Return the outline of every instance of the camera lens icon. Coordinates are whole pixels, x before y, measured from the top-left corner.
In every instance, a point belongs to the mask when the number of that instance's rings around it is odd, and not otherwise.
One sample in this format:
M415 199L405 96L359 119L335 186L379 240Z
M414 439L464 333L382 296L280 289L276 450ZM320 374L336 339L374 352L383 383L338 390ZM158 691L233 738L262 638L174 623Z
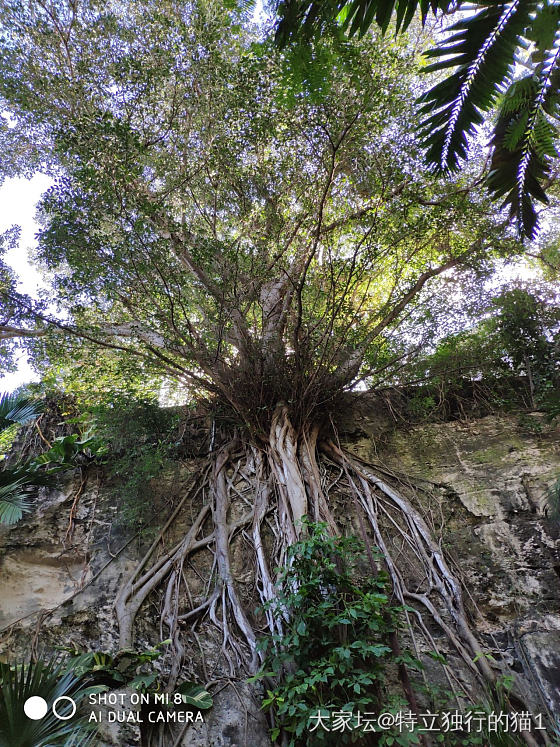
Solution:
M60 720L70 720L75 714L77 709L76 702L68 696L62 696L58 697L52 704L52 712L55 717ZM33 720L40 720L48 713L48 705L45 699L39 696L32 696L25 701L24 706L24 711L27 717Z

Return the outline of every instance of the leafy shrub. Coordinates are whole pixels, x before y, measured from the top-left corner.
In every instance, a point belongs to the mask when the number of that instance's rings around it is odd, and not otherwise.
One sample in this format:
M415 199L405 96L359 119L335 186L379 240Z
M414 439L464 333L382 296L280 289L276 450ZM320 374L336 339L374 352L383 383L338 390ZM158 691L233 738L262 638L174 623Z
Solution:
M351 743L360 734L362 744L367 743L358 730L333 733L319 728L310 730L319 712L352 711L356 716L358 712L375 711L388 699L385 684L388 661L396 663L388 642L389 635L398 628L400 608L390 602L387 575L382 571L375 577L358 580L357 565L362 558L362 545L355 537L329 537L324 525L305 522L309 535L289 549L286 567L280 575L277 598L267 606L284 627L284 634L272 636L272 645L260 644L267 651L262 671L256 678L276 677L276 673L281 673L275 686L268 690L263 706L274 711L279 725L273 730L272 738L277 739L282 728L289 736L289 745Z
M118 520L122 525L143 528L152 517L155 492L154 481L162 477L166 470L178 467L175 457L179 445L178 416L175 411L161 407L152 399L133 399L117 396L112 401L92 408L95 432L106 444L108 456L107 463L109 476L114 482L119 508Z
M129 687L145 694L152 694L163 692L165 686L160 674L152 665L162 654L161 648L172 641L166 640L154 647L141 651L130 649L124 649L112 654L108 652L83 652L75 648L62 648L72 655L68 666L76 676L91 685L98 686L104 690L125 687ZM199 710L209 709L213 703L212 697L201 685L189 681L185 681L175 688L175 693L181 694L183 703Z

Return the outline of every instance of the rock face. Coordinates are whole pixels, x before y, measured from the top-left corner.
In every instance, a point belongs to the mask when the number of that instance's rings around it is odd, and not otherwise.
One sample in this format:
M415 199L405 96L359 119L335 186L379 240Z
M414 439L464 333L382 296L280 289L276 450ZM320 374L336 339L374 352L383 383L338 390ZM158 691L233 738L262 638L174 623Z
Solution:
M433 423L391 432L382 442L378 439L378 424L369 423L367 414L359 424L362 434L348 444L352 450L403 475L403 479L439 485L437 509L443 547L454 561L478 615L477 628L496 659L510 665L519 677L520 687L536 712L560 714L560 524L550 516L550 491L560 477L560 432L544 425L537 414L523 424L517 416L493 416L469 422ZM115 529L112 522L117 510L109 486L103 486L98 478L77 473L69 476L65 488L41 493L35 512L13 528L0 527L0 656L11 658L71 641L82 648L116 650L117 634L112 605L119 583L141 555L142 548L130 533ZM241 681L223 687L215 696L213 708L204 714L204 723L188 726L179 744L191 747L265 747L270 744L267 724L254 690ZM137 724L104 724L97 745L139 745ZM200 667L218 657L221 640L193 638L192 675L201 677ZM143 608L136 625L139 645L155 644L160 638L153 611Z
M560 713L560 519L554 519L551 493L560 477L560 435L557 429L548 428L538 414L527 417L489 416L475 421L428 424L401 431L397 429L381 446L371 437L354 443L354 450L418 481L427 480L443 487L439 508L443 516L443 540L446 551L454 559L465 586L480 613L477 626L491 649L518 672L529 701L538 712Z

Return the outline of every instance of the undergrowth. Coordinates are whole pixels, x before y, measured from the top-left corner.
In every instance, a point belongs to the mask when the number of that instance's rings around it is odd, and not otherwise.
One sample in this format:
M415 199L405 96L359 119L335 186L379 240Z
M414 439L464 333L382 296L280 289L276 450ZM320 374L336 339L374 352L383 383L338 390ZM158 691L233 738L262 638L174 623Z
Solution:
M493 714L507 714L511 708L508 698L513 679L501 679L493 692L459 712L453 693L443 690L424 693L429 703L419 711L438 714L429 733L419 715L411 712L410 706L399 692L396 668L402 661L411 672L420 673L422 664L406 650L396 657L390 643L391 634L401 631L404 606L394 604L388 576L382 569L374 576L367 573L362 543L354 537L333 537L327 534L325 523L311 523L304 517L305 538L288 548L286 567L280 572L276 598L265 606L280 626L281 632L261 641L260 648L265 654L261 671L249 681L265 680L267 690L261 706L272 715L271 739L276 742L285 734L287 747L348 744L395 746L424 745L427 735L431 744L472 746L517 747L525 743L519 734L513 733L498 719L495 729L487 729ZM373 560L380 564L383 556L373 549ZM449 723L460 723L465 726L448 731ZM426 652L438 660L442 658L434 652ZM417 682L415 686L419 694L423 687Z
M164 478L171 479L171 475L179 469L178 454L180 443L179 423L180 417L176 410L160 407L156 401L149 399L132 399L117 397L112 402L96 405L92 410L95 432L107 445L107 477L113 484L119 510L116 523L125 528L132 527L140 530L146 528L153 516L155 498L161 491Z
M273 711L278 722L271 735L274 741L283 729L289 736L289 747L298 744L344 744L356 742L356 731L330 732L317 726L321 716L328 718L335 712L353 713L350 723L354 729L359 728L357 713L378 711L388 700L387 683L389 666L397 663L388 644L389 634L398 629L400 608L391 601L387 574L381 570L376 577L360 576L359 566L363 559L361 543L355 537L332 537L326 534L326 524L306 522L307 537L289 548L286 567L279 576L278 597L267 606L283 627L283 632L263 641L261 646L266 652L263 670L258 677L278 677L275 684L269 688L262 706ZM406 664L416 664L410 655L405 653ZM368 744L367 735L361 734L361 743Z

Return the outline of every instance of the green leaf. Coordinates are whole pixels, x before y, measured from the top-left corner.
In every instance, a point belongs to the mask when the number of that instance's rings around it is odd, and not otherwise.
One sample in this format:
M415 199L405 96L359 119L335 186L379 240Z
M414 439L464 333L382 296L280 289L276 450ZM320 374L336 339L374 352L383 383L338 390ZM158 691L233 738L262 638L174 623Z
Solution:
M23 488L24 480L17 480L10 484L0 486L0 523L7 525L12 525L17 523L22 517L24 513L28 513L31 509L31 505L26 498L26 493Z
M157 674L142 674L135 677L127 683L132 688L138 690L146 690L155 682L157 678Z
M501 88L511 77L513 66L513 58L518 39L529 22L531 12L536 6L535 2L505 4L500 3L483 6L478 12L460 20L449 29L447 38L424 54L437 61L425 68L426 73L454 67L454 71L433 87L419 99L420 113L424 116L420 129L428 163L438 171L458 170L461 161L467 157L468 138L484 120L483 113L489 110L496 102Z
M27 397L14 393L2 393L0 396L0 429L4 429L11 423L25 424L35 419L40 415L43 408L42 403L33 400Z
M211 708L213 704L213 697L201 686L191 682L182 682L176 689L182 696L184 702L203 710Z

